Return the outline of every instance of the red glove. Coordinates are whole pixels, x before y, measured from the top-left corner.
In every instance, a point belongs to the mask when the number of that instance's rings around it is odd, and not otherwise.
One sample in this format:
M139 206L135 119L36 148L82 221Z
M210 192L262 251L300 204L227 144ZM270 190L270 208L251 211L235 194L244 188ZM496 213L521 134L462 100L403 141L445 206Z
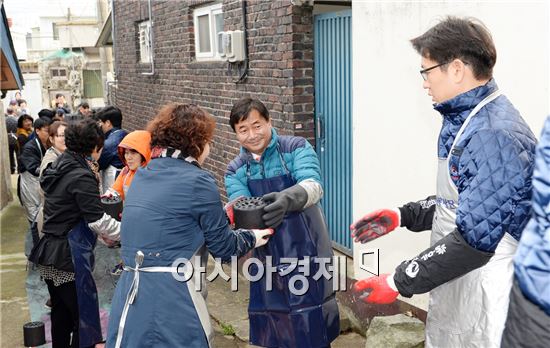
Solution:
M251 230L254 235L256 239L256 242L254 248L257 248L266 244L274 233L274 229L270 228L266 228L268 229L253 229Z
M234 206L236 202L245 197L246 196L240 196L235 199L227 203L224 207L224 209L229 220L230 225L234 225L234 213L233 206Z
M389 304L394 302L399 294L395 287L393 280L393 275L385 274L381 274L383 275L370 277L356 282L353 287L354 292L358 293L365 292L359 296L360 298L367 303L382 304Z
M355 242L366 243L390 232L400 225L400 218L399 214L396 210L386 209L382 209L369 213L350 226L351 234Z

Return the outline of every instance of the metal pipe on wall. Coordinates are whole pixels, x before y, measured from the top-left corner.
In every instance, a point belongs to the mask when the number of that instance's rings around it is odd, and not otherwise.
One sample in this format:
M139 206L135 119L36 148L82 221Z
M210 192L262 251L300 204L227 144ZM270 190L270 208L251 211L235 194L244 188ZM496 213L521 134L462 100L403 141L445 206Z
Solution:
M116 21L114 0L111 0L111 9L112 23L111 32L113 44L112 46L114 62L113 63L114 79L116 82L117 78L117 66L116 51L117 53L116 46L116 34L115 25Z
M241 1L242 19L242 24L244 35L244 41L245 59L243 63L244 65L244 70L238 80L235 81L235 83L243 83L246 79L248 71L249 64L248 55L247 29L246 20L246 2L247 1L243 0Z

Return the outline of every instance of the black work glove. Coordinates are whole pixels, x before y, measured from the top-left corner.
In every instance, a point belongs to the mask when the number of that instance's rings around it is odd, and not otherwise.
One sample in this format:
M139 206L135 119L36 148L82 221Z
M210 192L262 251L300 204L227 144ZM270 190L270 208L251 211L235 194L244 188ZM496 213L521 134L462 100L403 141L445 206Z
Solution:
M264 209L264 214L262 217L267 227L275 228L281 224L284 219L285 214L288 212L301 210L307 202L308 196L306 190L297 184L280 192L274 192L266 194L261 198L267 203L269 203Z

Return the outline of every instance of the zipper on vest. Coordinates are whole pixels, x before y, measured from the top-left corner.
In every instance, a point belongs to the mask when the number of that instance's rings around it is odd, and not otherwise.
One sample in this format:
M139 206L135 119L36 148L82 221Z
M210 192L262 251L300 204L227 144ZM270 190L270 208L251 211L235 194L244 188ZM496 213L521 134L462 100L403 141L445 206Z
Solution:
M264 178L265 180L265 175L264 164L263 160L261 160L260 163L261 170L260 173L263 179Z

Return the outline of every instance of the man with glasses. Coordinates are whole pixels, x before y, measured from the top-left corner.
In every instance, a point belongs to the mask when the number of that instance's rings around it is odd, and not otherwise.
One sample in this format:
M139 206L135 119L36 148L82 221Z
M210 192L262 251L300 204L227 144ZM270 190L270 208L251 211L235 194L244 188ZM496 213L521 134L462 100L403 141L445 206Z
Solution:
M41 204L39 192L39 173L41 162L49 146L48 142L50 121L43 118L38 118L34 123L34 130L35 136L33 140L29 140L23 147L19 160L18 166L20 174L18 184L18 193L22 204L25 209L27 219L31 228L34 228L33 224L40 208Z
M430 298L426 328L426 347L499 347L506 317L513 274L512 259L523 229L529 218L534 153L536 140L532 132L509 100L500 93L492 74L496 59L496 51L491 35L485 26L477 20L449 17L410 42L421 57L423 87L433 99L435 109L443 116L438 143L438 170L436 195L421 201L409 203L397 209L382 209L368 214L351 226L352 234L356 241L365 243L392 231L399 226L415 231L432 230L430 247L411 260L404 261L391 273L360 280L353 286L357 292L369 291L370 295L363 297L366 302L384 304L393 302L399 294L406 297L430 291Z

